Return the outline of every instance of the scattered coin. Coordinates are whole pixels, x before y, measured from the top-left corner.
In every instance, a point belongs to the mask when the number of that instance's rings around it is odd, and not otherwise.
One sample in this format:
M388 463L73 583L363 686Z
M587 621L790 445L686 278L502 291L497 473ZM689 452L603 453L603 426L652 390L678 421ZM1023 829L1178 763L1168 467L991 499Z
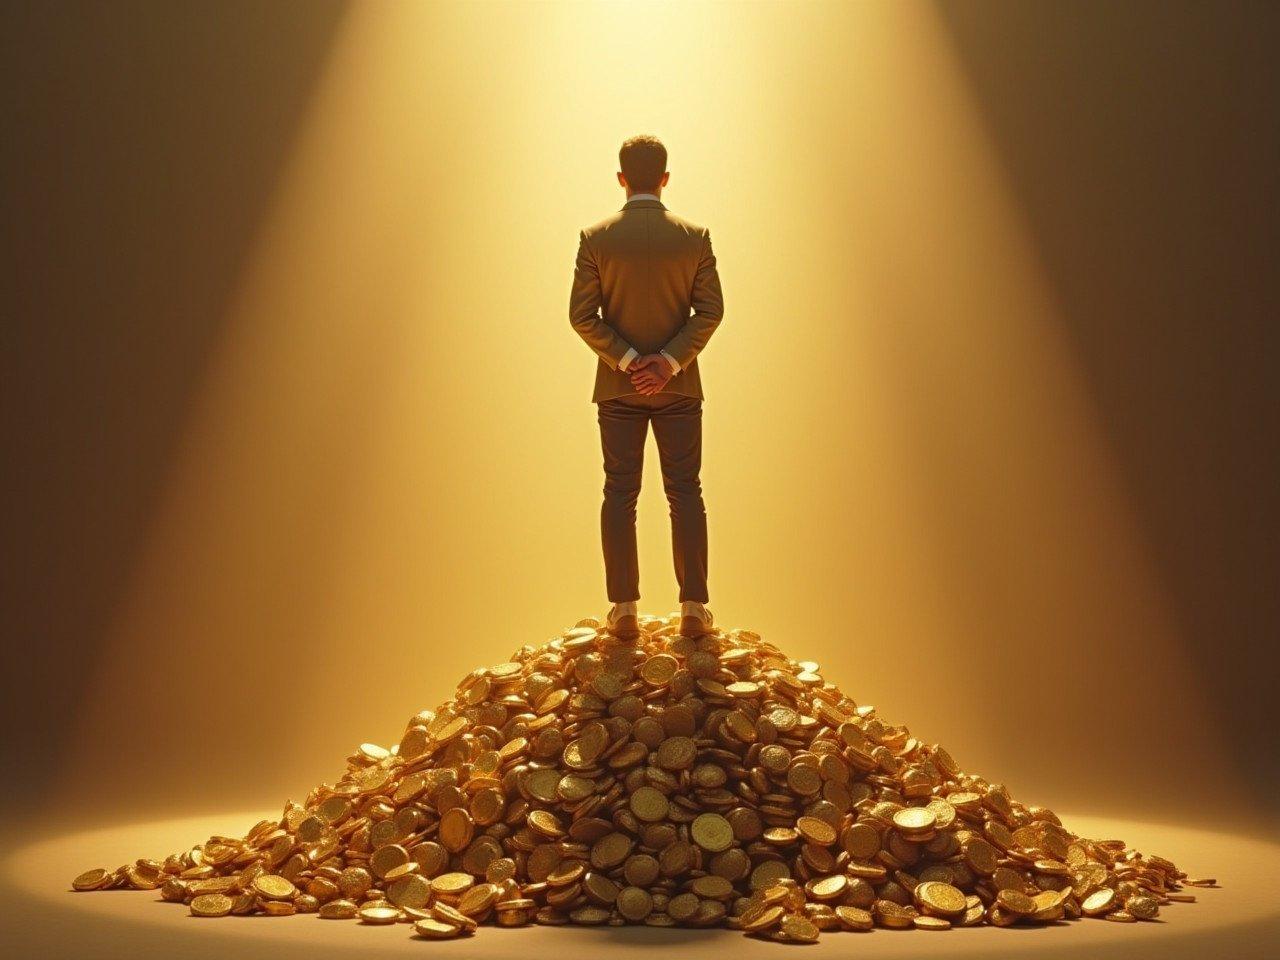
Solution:
M942 918L930 915L921 915L913 918L912 923L916 929L929 930L946 930L951 929L952 925L950 921Z
M97 889L109 880L109 874L107 870L100 868L96 868L84 872L76 877L71 884L76 891L88 891Z
M414 923L415 932L419 935L429 939L448 939L458 936L461 932L461 928L452 924L446 923L433 919L420 919Z
M399 918L401 913L397 909L374 904L362 907L358 913L359 919L365 923L379 925L394 924Z
M193 916L202 917L220 917L230 914L233 904L232 898L222 894L203 894L193 898L190 904L190 911Z

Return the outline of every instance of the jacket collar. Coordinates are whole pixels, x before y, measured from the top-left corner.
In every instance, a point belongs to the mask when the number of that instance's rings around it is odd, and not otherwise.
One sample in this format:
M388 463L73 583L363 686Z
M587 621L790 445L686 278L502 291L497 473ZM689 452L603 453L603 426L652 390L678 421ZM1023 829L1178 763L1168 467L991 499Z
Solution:
M619 210L625 210L638 208L667 209L663 203L659 200L641 198L628 200Z

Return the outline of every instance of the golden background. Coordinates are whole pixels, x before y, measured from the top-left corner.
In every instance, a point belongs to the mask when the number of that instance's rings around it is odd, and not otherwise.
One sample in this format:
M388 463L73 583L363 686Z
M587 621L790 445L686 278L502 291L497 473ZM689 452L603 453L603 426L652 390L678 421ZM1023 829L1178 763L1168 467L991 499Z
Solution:
M448 698L460 676L606 608L597 528L602 467L590 388L594 358L568 327L566 306L578 229L618 208L617 147L631 133L656 132L670 149L668 207L712 228L726 300L726 318L705 352L704 486L710 522L711 607L721 625L750 627L879 710L1028 802L1147 820L1219 821L1274 834L1277 720L1274 381L1276 130L1275 9L1245 4L1093 3L219 3L202 7L137 2L16 8L5 13L6 205L18 240L5 334L6 562L5 806L41 828L278 805L337 775L359 741L394 742L410 714ZM640 515L643 611L676 607L665 508L651 445Z

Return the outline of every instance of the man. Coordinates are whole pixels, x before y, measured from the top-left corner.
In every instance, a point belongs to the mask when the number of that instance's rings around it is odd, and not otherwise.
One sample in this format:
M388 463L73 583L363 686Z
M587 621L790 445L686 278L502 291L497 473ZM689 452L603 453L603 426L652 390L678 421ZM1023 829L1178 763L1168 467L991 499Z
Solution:
M569 307L570 324L599 357L592 400L597 404L605 474L601 526L608 598L613 603L606 619L607 628L622 639L638 635L637 602L640 596L635 521L647 432L652 422L671 516L674 564L681 600L681 634L696 637L711 631L713 620L707 604L707 523L700 485L702 392L696 359L723 317L721 286L708 230L671 213L659 198L669 179L666 148L655 136L636 136L621 145L618 179L628 198L619 211L581 231Z

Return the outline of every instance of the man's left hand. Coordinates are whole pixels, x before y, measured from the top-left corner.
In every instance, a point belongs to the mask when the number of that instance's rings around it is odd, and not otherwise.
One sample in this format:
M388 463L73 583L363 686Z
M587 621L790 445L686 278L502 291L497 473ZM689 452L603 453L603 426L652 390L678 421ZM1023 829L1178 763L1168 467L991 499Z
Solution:
M634 360L629 369L633 386L643 395L650 395L661 391L674 376L670 363L660 354L648 354Z

